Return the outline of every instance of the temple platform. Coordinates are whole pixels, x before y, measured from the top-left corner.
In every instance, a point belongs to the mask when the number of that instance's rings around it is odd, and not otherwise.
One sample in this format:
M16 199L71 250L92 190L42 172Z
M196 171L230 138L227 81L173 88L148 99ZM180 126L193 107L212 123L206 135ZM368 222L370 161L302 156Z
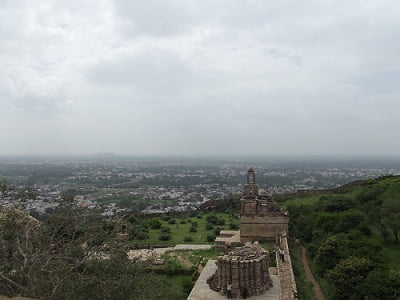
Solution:
M209 260L206 265L195 284L192 290L187 299L190 300L212 300L227 299L226 295L221 295L221 294L210 289L209 285L207 283L207 279L213 275L217 269L216 260ZM272 300L279 300L280 290L280 283L279 276L275 275L270 275L273 282L273 287L267 291L263 294L256 296L249 297L246 299L253 300L259 300L263 299ZM236 299L243 299L241 298L233 298Z

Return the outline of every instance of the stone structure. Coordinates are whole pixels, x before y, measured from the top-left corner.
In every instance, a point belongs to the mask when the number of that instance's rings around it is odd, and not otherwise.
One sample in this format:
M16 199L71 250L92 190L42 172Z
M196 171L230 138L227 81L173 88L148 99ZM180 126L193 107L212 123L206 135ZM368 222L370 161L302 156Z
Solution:
M116 227L116 240L119 241L127 241L129 238L128 226L127 222L121 220L117 222Z
M232 250L234 246L239 246L240 242L240 231L222 230L221 230L219 235L215 240L215 248L224 252L224 253L228 253L228 251Z
M265 240L275 240L278 233L288 231L288 226L289 218L288 213L280 208L271 195L259 193L258 185L256 184L255 173L251 167L247 173L247 182L243 188L243 196L241 200L240 225L240 238L241 242L249 242Z
M276 258L277 268L280 280L280 295L279 300L294 300L298 299L297 287L293 270L292 265L287 238L286 232L282 232L277 238L277 243L279 248L283 249L285 257L284 262L280 260L278 255L278 251L276 251Z
M234 248L229 254L223 256L219 256L217 262L217 270L207 281L211 289L218 292L222 295L226 293L226 288L230 283L232 286L232 292L235 298L238 298L246 296L248 297L262 294L267 290L272 287L272 281L269 272L269 255L268 251L263 249L256 241L254 244L248 243L243 247Z

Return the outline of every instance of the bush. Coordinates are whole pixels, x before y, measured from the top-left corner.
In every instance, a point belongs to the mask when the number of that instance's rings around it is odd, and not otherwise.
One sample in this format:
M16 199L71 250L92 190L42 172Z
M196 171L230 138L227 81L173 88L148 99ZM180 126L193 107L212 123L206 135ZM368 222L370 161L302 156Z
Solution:
M198 227L198 223L194 221L192 221L191 225L192 223L192 227Z
M136 228L130 232L129 237L132 240L144 240L149 238L149 236L148 232L145 228L141 227L137 228Z
M231 230L238 230L239 228L239 226L237 224L231 223L230 222L229 227Z
M174 219L170 219L169 221L168 219L168 224L176 224L176 220Z
M214 230L214 234L217 235L219 235L221 230L223 230L223 228L218 227Z
M171 239L171 237L170 233L166 232L161 232L160 237L159 235L159 240L162 241L167 241Z
M206 231L207 230L211 230L215 228L214 227L211 223L207 223L205 226Z
M225 225L225 220L223 219L217 219L216 225Z
M192 226L192 227L189 228L189 232L193 232L191 233L197 232L197 228Z
M210 215L206 217L206 221L212 224L216 225L217 220L218 222L218 217L214 215Z
M180 223L181 224L186 224L186 221L185 220L181 220Z
M214 235L207 235L206 239L207 237L207 242L211 242L215 241L216 236Z
M193 238L189 236L185 236L184 238L184 242L193 242Z
M170 233L171 231L170 227L163 227L160 229L161 233Z
M162 224L161 223L159 219L152 219L150 222L150 227L153 229L160 229Z

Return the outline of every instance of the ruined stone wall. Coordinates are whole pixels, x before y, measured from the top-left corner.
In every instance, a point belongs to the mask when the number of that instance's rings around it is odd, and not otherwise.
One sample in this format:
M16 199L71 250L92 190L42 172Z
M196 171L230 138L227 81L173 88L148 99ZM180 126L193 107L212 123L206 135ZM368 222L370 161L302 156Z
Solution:
M280 295L280 300L293 300L298 299L297 287L296 284L293 270L292 265L288 243L286 233L284 233L278 238L278 243L279 247L283 249L285 254L284 255L284 263L279 259L278 252L276 253L277 257L276 256L278 274L280 279L280 288L281 286Z
M288 230L288 223L289 219L288 215L286 215L279 213L274 214L270 214L265 216L246 216L242 215L240 218L240 234L241 242L245 242L259 240L276 240L277 233L285 231L286 233Z

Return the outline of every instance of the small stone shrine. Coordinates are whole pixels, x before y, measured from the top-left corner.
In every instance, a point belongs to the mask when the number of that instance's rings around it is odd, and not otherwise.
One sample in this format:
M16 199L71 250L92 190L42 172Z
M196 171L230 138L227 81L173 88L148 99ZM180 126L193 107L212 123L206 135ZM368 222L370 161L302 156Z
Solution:
M247 242L245 246L234 248L228 255L219 256L217 262L217 272L208 278L207 282L212 290L219 292L223 295L226 294L226 288L230 283L232 286L232 293L235 298L244 298L262 294L270 288L272 287L272 281L269 272L269 252L265 250L256 242L253 244Z
M121 220L117 222L116 227L116 240L119 241L126 241L129 239L128 226L127 222Z

